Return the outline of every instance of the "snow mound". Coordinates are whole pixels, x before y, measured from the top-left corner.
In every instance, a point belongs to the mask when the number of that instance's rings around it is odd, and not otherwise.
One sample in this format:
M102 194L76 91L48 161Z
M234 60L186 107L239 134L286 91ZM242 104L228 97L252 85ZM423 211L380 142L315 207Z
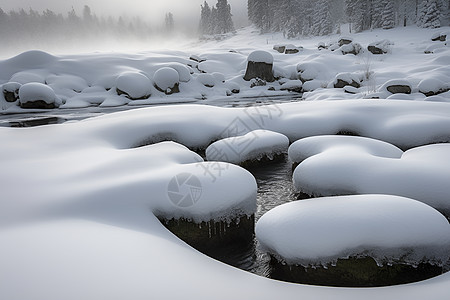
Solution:
M191 79L191 74L189 69L187 66L180 63L172 63L168 65L167 66L167 67L175 69L178 72L179 76L179 80L182 82L189 82Z
M35 82L44 84L45 82L45 75L29 71L22 71L13 75L9 81L12 82L17 82L23 84Z
M359 196L350 196L323 198L292 202L276 207L261 217L256 226L256 237L264 249L290 264L300 264L304 266L326 264L335 262L339 258L345 258L362 255L372 257L380 264L398 262L416 265L423 261L441 265L445 264L449 260L450 240L450 226L446 218L437 211L429 206L418 201L402 197L386 195L361 195Z
M271 53L264 51L260 50L256 50L251 53L250 54L248 57L248 61L251 62L256 62L269 64L273 64L273 57Z
M447 83L443 81L438 78L428 78L421 80L418 86L419 91L422 93L426 95L434 95L445 91L449 89L450 89L450 83Z
M283 153L287 151L289 144L289 139L282 134L276 132L264 130L256 130L250 132L243 136L231 137L220 140L210 145L206 150L206 158L210 161L223 161L238 164L248 161L255 160L259 160L266 156L270 159L275 155Z
M67 89L72 90L78 93L82 92L82 91L88 87L86 80L78 76L70 75L64 74L66 75L51 75L46 78L46 83L55 90L58 89Z
M303 84L301 80L289 80L287 81L281 85L280 90L286 90L296 92L301 92Z
M131 99L139 99L148 98L151 94L151 82L149 78L145 75L137 72L125 72L118 76L116 80L116 87L119 94L123 94L127 95Z
M339 151L353 153L354 150L369 153L374 156L389 158L401 158L403 151L394 145L381 141L369 138L353 136L346 136L324 135L322 136L315 136L302 139L295 142L289 147L288 154L290 160L295 163L299 163L310 157L321 153L325 151Z
M48 104L57 104L58 100L56 95L52 88L46 85L39 83L28 83L21 86L19 90L19 100L22 105L31 102L42 101Z
M155 72L153 80L158 89L162 90L163 91L174 90L172 89L178 88L178 86L180 82L180 75L175 69L167 67L164 67L159 69Z
M199 74L197 77L197 81L201 83L203 85L211 88L215 86L217 82L215 77L211 74Z
M386 152L382 151L374 154L372 147L340 147L340 142L336 143L324 144L320 149L320 144L314 150L323 151L306 159L295 169L293 177L295 188L302 193L318 196L326 196L376 193L403 196L421 201L447 214L450 213L450 202L448 198L450 191L448 180L450 176L450 171L446 164L450 157L450 144L436 144L414 148L405 152L400 158L396 157L398 150L393 149ZM310 150L311 154L315 152Z

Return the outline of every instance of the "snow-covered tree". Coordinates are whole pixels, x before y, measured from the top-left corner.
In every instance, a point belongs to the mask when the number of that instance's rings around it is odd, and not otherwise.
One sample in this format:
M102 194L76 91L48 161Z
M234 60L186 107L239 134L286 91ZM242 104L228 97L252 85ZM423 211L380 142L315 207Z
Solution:
M382 16L382 28L385 29L390 29L395 27L395 16L394 9L392 1L386 0L383 1L384 5L384 10Z
M211 12L211 9L208 3L205 1L203 5L201 5L201 17L200 21L199 30L200 34L204 35L205 34L212 34Z
M438 1L436 0L424 0L421 4L418 17L418 26L426 28L437 28L441 26L441 13L438 8Z
M221 33L226 33L234 31L234 25L232 19L231 7L227 0L218 0L217 5L216 3L217 15L215 20L216 26L216 33L223 34Z

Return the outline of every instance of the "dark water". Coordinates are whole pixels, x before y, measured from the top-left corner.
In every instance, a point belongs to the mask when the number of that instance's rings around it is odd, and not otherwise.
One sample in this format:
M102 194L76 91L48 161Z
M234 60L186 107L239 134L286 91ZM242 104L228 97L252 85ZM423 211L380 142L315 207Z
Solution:
M258 185L257 204L257 211L255 215L255 222L257 222L261 216L273 208L287 202L296 200L292 180L292 166L286 158L273 162L269 162L262 165L249 168L247 169L255 176ZM270 258L267 254L259 250L258 242L255 238L252 243L246 247L235 247L231 245L229 247L223 248L218 252L207 254L221 261L236 267L264 277L269 277L271 272L269 264Z

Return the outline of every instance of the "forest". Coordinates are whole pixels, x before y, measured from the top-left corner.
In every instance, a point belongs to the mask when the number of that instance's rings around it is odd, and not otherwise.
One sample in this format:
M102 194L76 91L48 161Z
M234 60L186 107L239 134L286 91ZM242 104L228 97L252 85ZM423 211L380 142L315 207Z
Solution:
M263 32L283 32L287 37L328 35L334 33L339 33L341 24L349 23L351 33L378 28L390 29L399 26L404 26L416 24L420 27L429 28L435 28L448 25L449 21L449 15L450 1L442 0L396 0L392 1L384 0L320 0L316 1L306 0L248 0L248 19Z

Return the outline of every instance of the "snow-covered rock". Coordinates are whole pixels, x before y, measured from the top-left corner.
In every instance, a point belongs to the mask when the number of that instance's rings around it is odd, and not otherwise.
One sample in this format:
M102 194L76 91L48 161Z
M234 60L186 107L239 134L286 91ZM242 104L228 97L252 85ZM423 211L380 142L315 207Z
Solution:
M281 85L280 90L288 90L286 91L301 93L303 84L301 80L289 80L287 81Z
M264 130L254 130L242 136L231 137L220 140L210 145L206 150L206 157L208 161L222 161L237 164L260 160L265 157L269 158L271 160L275 156L286 152L289 145L289 139L282 134L276 132Z
M352 86L356 88L360 88L363 77L361 73L340 73L338 74L337 74L333 82L332 83L334 88L342 88L346 86Z
M361 52L363 48L362 47L359 43L351 43L349 44L345 44L341 46L338 50L344 55L350 54L357 55Z
M179 76L179 80L182 82L189 82L191 79L191 73L188 67L187 66L180 63L171 63L166 66L174 69L178 72Z
M175 69L167 67L164 67L159 69L155 72L153 80L154 80L155 86L157 89L169 95L169 94L178 93L179 91L180 78L179 74Z
M446 92L450 89L450 83L447 83L437 78L427 78L420 81L420 82L418 86L419 91L428 97L431 96Z
M31 83L33 82L45 84L45 75L43 74L38 74L41 73L46 73L44 72L38 72L26 71L22 71L15 74L11 77L9 81L12 82L17 82L22 84Z
M392 44L393 43L388 40L381 40L383 41L379 41L369 44L367 48L370 53L377 55L389 53L390 49L390 47Z
M85 79L82 78L78 76L64 74L62 75L51 75L46 78L46 83L55 90L59 90L64 89L72 90L78 93L82 92L84 89L88 88L88 84Z
M19 90L21 86L21 84L16 82L9 82L2 85L2 91L4 98L6 101L11 103L17 101L19 98Z
M311 265L325 265L336 262L340 258L367 256L374 258L379 264L402 263L416 266L423 261L442 266L448 261L450 246L450 226L446 218L433 208L421 202L402 197L386 195L360 195L311 199L284 204L273 209L261 217L256 226L256 236L263 248L278 258L290 264Z
M380 89L381 92L387 92L391 94L395 94L399 93L406 94L411 94L412 90L412 85L408 80L404 79L392 79L383 84Z
M404 152L396 146L382 141L358 136L330 135L323 135L321 136L315 136L302 139L291 144L288 151L288 154L290 161L296 164L300 163L308 158L326 151L339 151L352 153L355 150L362 150L374 156L400 159Z
M203 85L210 88L214 87L217 84L216 79L212 74L199 74L197 77L197 81L201 83Z
M137 72L126 72L121 74L117 77L116 82L116 90L119 95L125 94L130 100L145 99L151 96L151 82L149 78L145 75L141 73Z
M446 182L450 175L450 171L445 164L446 160L450 159L450 144L436 144L414 148L405 152L400 158L394 157L388 152L381 152L375 153L370 147L351 146L347 147L340 140L335 143L330 143L322 148L315 148L323 151L306 159L295 169L293 177L295 188L302 193L317 196L332 196L337 195L374 193L395 195L407 197L421 201L447 214L450 214L450 203L447 196L450 192L450 188Z
M243 80L249 81L255 78L259 78L268 82L272 82L275 80L273 74L273 56L268 52L260 50L256 50L251 53L248 57L248 61L246 73Z
M19 103L22 108L26 108L47 109L52 109L57 107L60 105L60 101L51 87L40 83L33 82L22 85L19 89Z

